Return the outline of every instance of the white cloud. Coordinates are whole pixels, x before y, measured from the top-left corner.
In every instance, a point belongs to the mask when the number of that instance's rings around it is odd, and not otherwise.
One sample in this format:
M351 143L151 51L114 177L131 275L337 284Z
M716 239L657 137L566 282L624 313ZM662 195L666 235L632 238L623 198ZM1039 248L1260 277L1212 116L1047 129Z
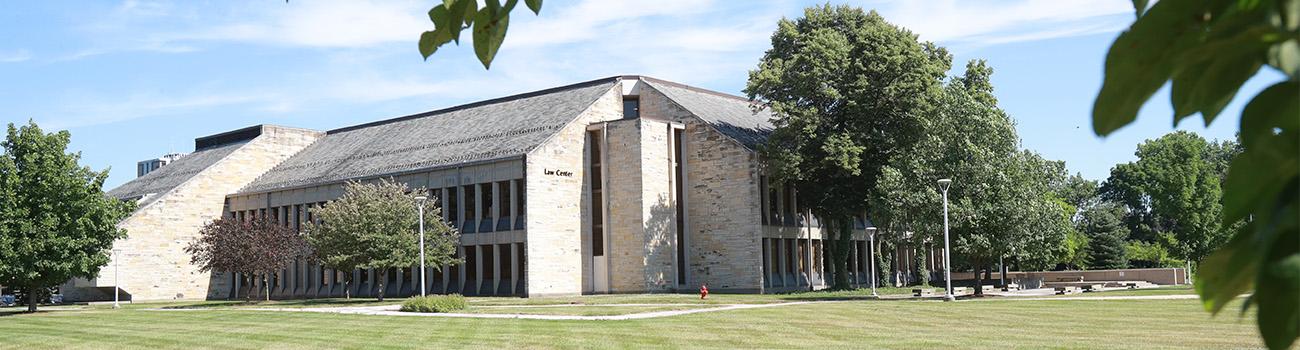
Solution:
M1084 35L1121 29L1133 19L1132 2L1121 0L982 0L971 1L937 0L933 1L905 1L872 3L887 20L911 30L919 35L921 39L952 45L964 45L981 46Z
M177 41L200 40L233 41L295 46L324 47L364 47L393 42L414 42L422 31L433 28L425 13L429 4L425 2L357 1L312 1L288 4L272 9L272 13L264 17L256 17L244 22L227 23L189 33L164 38Z
M274 99L270 96L255 94L196 93L190 95L143 93L138 93L127 96L100 97L96 96L78 96L67 99L74 102L59 105L62 112L49 114L61 116L40 121L51 129L65 129L106 124L142 118L169 115L181 115L202 109L243 104L266 103Z
M20 49L10 52L0 52L0 63L13 63L25 61L30 60L32 57L31 53L25 49Z

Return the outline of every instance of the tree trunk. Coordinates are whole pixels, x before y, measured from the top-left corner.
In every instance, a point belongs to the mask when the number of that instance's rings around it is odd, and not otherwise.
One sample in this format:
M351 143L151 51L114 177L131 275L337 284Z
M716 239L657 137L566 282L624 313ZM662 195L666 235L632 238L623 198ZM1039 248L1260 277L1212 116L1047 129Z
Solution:
M387 279L387 268L383 268L379 273L378 290L378 301L384 301L385 287L386 287L385 283Z
M848 272L851 258L849 249L852 241L852 232L851 219L838 219L831 222L835 233L832 258L835 271L833 277L833 289L838 290L846 290L851 288L851 284Z
M247 273L241 273L240 279L244 284L243 288L246 302L251 302L252 294L255 286L255 279Z
M350 300L351 297L350 292L350 285L352 281L352 274L350 273L345 273L344 283L345 295L345 299Z
M31 312L33 313L37 311L38 302L40 298L40 293L41 287L33 285L28 287L27 297L28 299L28 307L27 312Z
M974 264L975 268L974 273L975 278L974 295L979 296L983 296L983 291L982 289L984 277L981 273L984 266L983 264Z

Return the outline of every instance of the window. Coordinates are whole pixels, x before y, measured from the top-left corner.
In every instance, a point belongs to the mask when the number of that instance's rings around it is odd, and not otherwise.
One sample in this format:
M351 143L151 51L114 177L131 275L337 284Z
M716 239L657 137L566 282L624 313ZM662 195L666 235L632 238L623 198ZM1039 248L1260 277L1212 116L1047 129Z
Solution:
M494 224L491 219L491 217L494 211L493 183L490 182L477 185L480 186L481 210L479 210L480 218L479 216L480 222L478 226L478 232L490 232L494 231Z
M684 210L685 204L685 176L683 163L684 153L684 147L681 141L685 130L676 128L670 128L672 145L674 173L673 180L675 194L676 224L677 281L679 285L684 285L686 281L686 240L685 236L686 226L686 218Z
M511 211L512 201L511 197L512 193L511 188L512 181L502 181L497 183L499 190L498 216L497 231L511 230Z
M446 188L447 201L448 205L444 212L444 216L453 227L460 227L458 218L459 212L459 200L456 187Z
M623 115L624 119L632 119L639 118L639 100L637 96L625 96L623 102Z
M589 157L589 164L587 173L590 181L591 234L590 232L593 256L604 256L603 218L603 191L601 139L601 130L588 131Z
M463 205L463 222L462 233L473 233L477 232L475 223L477 219L476 196L476 185L468 185L462 186L464 202Z

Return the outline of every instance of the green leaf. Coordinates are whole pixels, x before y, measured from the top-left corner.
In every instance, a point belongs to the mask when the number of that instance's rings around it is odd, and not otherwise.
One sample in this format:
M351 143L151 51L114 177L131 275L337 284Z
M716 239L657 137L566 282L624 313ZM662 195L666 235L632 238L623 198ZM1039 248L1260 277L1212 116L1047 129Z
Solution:
M1293 39L1274 46L1270 47L1268 55L1268 61L1269 65L1283 72L1294 80L1300 79L1300 40ZM1296 3L1300 3L1300 1L1292 1Z
M426 61L440 46L452 41L445 30L436 30L434 31L426 31L422 33L418 44L420 52Z
M1178 58L1197 41L1198 37L1195 31L1169 29L1195 27L1204 4L1194 1L1162 1L1157 3L1148 11L1131 28L1120 35L1112 45L1107 55L1103 85L1094 104L1093 115L1093 129L1099 135L1106 135L1133 121L1141 107L1173 74Z
M1200 265L1194 284L1205 308L1213 313L1217 313L1229 302L1249 289L1254 279L1259 261L1255 249L1255 239L1256 231L1252 228L1248 228L1238 233L1230 242L1206 258Z
M1257 321L1260 332L1267 346L1272 349L1288 349L1300 333L1300 298L1296 298L1296 291L1300 290L1300 253L1293 253L1278 261L1266 264L1261 268L1254 297L1260 305L1267 305L1258 309ZM1282 239L1274 247L1295 251L1300 242L1293 233L1290 240Z
M477 56L486 69L490 69L490 65L502 43L505 37L509 22L508 12L497 12L491 7L485 7L479 11L474 21L474 32L473 45Z
M539 15L542 5L543 0L525 0L526 6L535 13Z
M465 25L471 25L474 17L477 11L477 2L473 1L460 1L449 8L449 21L448 28L451 32L451 36L459 45L459 37Z
M1300 82L1294 81L1288 81L1275 84L1267 88L1250 101L1243 110L1241 120L1240 131L1243 145L1249 148L1259 148L1258 144L1266 137L1273 135L1275 128L1300 132L1300 118L1295 117L1300 114Z

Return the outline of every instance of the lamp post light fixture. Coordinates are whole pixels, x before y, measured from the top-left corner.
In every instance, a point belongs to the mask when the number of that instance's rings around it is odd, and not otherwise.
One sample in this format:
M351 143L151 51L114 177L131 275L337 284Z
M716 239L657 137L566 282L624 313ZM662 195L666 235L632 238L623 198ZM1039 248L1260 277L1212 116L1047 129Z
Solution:
M426 282L425 251L425 239L424 216L424 206L428 198L427 196L421 195L414 198L416 199L419 216L419 245L420 253L419 257L420 261L420 296L426 296Z
M119 299L119 289L120 291L119 282L119 255L120 249L112 249L113 256L114 268L114 299L113 308L116 309L120 308Z
M944 255L943 257L946 288L945 301L955 301L952 288L950 266L950 256L951 252L950 248L949 239L948 206L948 193L952 180L945 178L937 181L942 192L943 201L944 225Z
M868 227L866 230L870 245L869 249L870 253L870 274L872 294L873 297L878 297L877 290L877 276L875 268L876 261L877 259L874 241L874 237L877 231L877 227Z

